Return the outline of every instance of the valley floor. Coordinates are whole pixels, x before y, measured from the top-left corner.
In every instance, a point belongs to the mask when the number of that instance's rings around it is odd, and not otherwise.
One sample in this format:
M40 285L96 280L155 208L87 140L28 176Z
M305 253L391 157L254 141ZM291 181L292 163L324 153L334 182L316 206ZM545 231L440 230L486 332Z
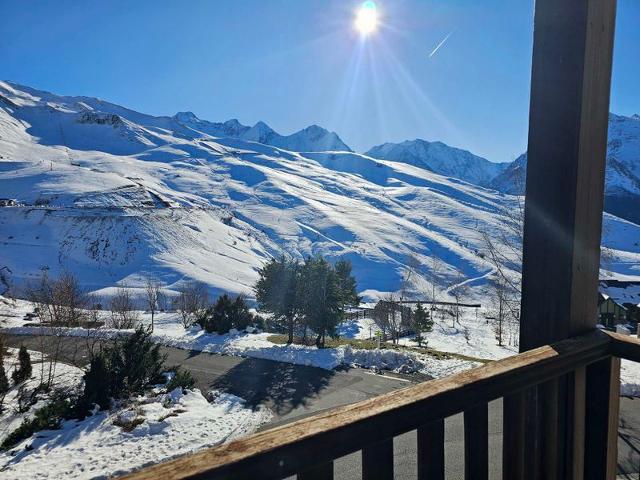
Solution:
M281 414L276 405L256 403L252 397L246 401L223 388L217 390L213 383L200 390L164 392L160 389L106 412L101 412L82 421L66 421L59 430L42 431L0 455L0 473L10 473L11 478L90 478L125 472L144 465L213 445L253 432L275 415ZM438 321L426 337L430 352L416 348L416 342L408 337L400 339L399 346L386 345L384 349L360 349L349 346L321 349L313 347L273 343L270 333L231 333L226 335L208 334L196 327L184 330L176 313L160 313L155 317L154 341L184 351L189 359L198 351L237 357L284 362L305 368L318 367L333 376L337 367L360 367L378 372L382 370L419 374L423 378L437 378L480 365L484 361L502 358L517 353L517 346L509 344L508 334L504 340L505 346L498 346L493 327L481 312L466 312L456 324L449 319ZM50 335L46 328L26 324L25 315L33 310L29 302L0 299L0 328L13 335ZM25 413L17 413L17 392L15 386L5 399L6 411L0 418L0 441L20 424L21 419L32 414L38 403ZM640 397L640 369L636 364L622 362L622 394ZM377 330L369 318L342 324L340 333L346 338L367 339ZM60 380L70 386L81 385L83 370L60 363ZM299 415L309 415L325 404L317 391L313 396L318 405L307 412L307 399L300 405ZM88 330L77 328L54 332L72 337L88 336ZM90 332L105 338L129 332L109 329ZM128 432L118 425L132 421L141 423ZM371 393L353 392L354 398L340 400L349 403ZM4 364L10 372L15 356L14 349ZM141 321L148 325L151 316L141 311ZM39 353L33 351L35 377ZM232 383L247 383L248 379L233 378ZM391 382L376 374L368 376ZM402 379L395 382L402 387ZM251 383L253 392L257 384Z

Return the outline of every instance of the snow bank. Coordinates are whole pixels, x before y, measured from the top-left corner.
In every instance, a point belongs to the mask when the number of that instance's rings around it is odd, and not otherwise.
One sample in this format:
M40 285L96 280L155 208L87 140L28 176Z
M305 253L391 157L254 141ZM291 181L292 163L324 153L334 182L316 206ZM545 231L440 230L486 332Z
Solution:
M626 360L621 360L621 374L620 378L621 388L620 395L635 397L640 397L640 364L638 363Z
M42 431L34 438L24 441L10 452L0 453L2 477L23 480L58 478L77 479L117 476L149 464L155 463L207 447L216 445L253 432L262 424L269 420L271 414L265 409L254 410L245 407L242 399L232 395L215 392L210 396L211 404L198 390L183 392L178 389L172 392L138 400L133 408L114 413L99 413L82 421L65 421L60 430ZM114 424L114 420L142 422L129 432ZM32 446L30 450L24 449L28 445Z
M0 413L0 443L7 435L20 426L23 419L31 417L36 410L44 406L50 397L44 392L37 395L37 400L26 412L18 413L18 406L19 387L14 386L10 376L18 363L18 348L7 348L8 355L4 359L4 368L12 386L6 394L3 403L4 407ZM81 385L84 373L82 369L59 362L56 365L53 377L55 386L61 389L73 389ZM34 391L40 383L41 374L46 378L48 373L49 363L43 361L41 352L29 350L32 366L32 377L24 382L21 386L27 391Z
M420 372L438 378L459 370L474 367L479 363L453 359L440 360L426 355L387 349L374 350L356 349L349 346L319 349L314 346L290 345L278 345L268 341L269 333L249 334L242 333L222 335L208 334L197 328L194 328L176 336L174 331L169 335L155 334L153 340L164 345L182 349L271 360L321 368L330 370L342 365L381 370L391 370L405 373Z

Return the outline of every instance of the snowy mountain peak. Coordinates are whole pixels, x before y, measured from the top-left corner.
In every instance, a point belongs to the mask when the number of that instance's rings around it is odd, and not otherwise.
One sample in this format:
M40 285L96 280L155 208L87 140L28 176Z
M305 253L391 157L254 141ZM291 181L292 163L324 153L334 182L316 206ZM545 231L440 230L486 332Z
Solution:
M640 222L640 167L640 116L636 115L630 117L609 113L606 178L605 183L605 211L636 223ZM525 189L526 177L527 153L524 153L508 166L506 170L492 180L489 186L504 193L517 194L523 194Z
M274 130L265 123L259 120L257 123L242 135L242 139L259 143L268 144L272 144L273 139L279 136Z
M198 117L192 112L188 111L184 112L177 112L174 116L173 118L177 121L183 123L195 122L199 121Z
M350 152L352 151L340 138L335 132L331 132L319 126L314 124L286 137L286 142L282 142L289 145L291 150L304 152L305 151L343 151ZM288 148L284 146L281 148Z
M460 179L481 186L487 185L494 177L506 169L508 164L494 163L464 150L449 146L439 141L431 142L421 139L403 141L399 143L386 143L372 148L365 154L372 157L396 161L405 163L429 170L439 174Z

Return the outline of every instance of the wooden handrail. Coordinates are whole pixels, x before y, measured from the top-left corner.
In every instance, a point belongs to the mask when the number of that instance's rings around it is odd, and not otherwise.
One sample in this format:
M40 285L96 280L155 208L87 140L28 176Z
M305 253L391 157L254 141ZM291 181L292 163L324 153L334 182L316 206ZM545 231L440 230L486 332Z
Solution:
M610 338L611 356L629 360L636 362L640 362L640 339L628 335L624 335L604 330L601 331Z
M130 480L203 478L212 479L251 478L281 478L303 471L425 425L501 397L547 381L612 355L614 351L630 359L640 358L640 342L598 330L551 345L545 346L471 370L396 391L253 435L222 446L212 448L149 467L124 477Z

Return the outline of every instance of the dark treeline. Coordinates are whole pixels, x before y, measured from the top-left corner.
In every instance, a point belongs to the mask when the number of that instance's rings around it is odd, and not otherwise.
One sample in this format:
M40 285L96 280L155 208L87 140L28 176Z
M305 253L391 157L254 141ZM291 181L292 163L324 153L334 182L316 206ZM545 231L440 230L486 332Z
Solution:
M288 334L288 343L293 343L295 332L301 332L304 341L306 341L308 332L312 331L315 335L315 342L318 347L324 347L326 336L335 337L338 324L344 319L345 309L350 306L357 306L360 301L356 291L356 281L352 274L352 267L349 261L341 260L332 265L321 256L306 258L304 262L283 258L273 259L261 269L254 291L260 311L271 314L270 325Z

